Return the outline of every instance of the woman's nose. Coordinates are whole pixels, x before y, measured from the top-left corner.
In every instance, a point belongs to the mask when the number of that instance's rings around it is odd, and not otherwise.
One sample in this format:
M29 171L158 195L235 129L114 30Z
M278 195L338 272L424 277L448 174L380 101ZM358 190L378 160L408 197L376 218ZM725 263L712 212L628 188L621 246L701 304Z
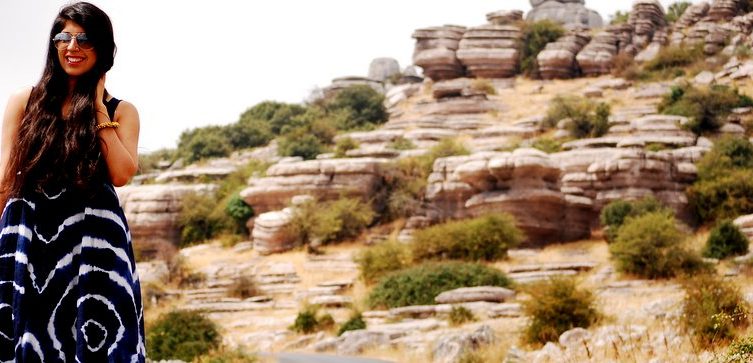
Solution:
M72 37L70 42L69 43L67 48L65 49L72 50L79 50L79 47L77 42L76 37Z

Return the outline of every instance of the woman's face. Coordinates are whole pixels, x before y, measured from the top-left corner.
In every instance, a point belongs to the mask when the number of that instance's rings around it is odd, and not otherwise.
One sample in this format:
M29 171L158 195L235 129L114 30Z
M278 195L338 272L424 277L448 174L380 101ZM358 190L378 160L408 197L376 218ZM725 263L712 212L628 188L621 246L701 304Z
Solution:
M59 61L64 71L71 77L77 77L86 73L92 69L96 62L96 54L95 49L83 49L78 43L76 36L81 33L85 33L85 30L78 24L69 20L65 22L65 26L61 32L70 34L72 38L63 49L57 49Z

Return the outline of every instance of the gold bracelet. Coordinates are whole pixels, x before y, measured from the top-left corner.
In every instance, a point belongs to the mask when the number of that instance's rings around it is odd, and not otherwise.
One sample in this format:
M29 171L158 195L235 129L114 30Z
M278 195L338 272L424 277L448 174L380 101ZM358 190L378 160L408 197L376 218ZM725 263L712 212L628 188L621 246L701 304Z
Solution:
M117 128L121 125L117 122L105 122L97 125L97 130L100 130L104 128Z

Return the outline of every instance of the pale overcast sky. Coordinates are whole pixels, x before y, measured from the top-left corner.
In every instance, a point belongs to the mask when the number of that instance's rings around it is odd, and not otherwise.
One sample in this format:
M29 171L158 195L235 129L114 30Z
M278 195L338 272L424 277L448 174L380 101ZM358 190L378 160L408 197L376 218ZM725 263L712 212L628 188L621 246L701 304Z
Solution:
M91 0L112 18L118 50L113 69L108 73L107 88L114 96L134 103L141 114L140 153L150 152L162 147L175 147L181 130L193 127L234 122L245 109L264 100L302 102L313 88L327 86L333 78L350 75L366 75L370 61L377 57L393 57L404 67L410 64L414 43L410 33L416 28L447 24L473 26L485 23L488 12L504 9L530 10L529 0L378 0L290 0L256 1L218 0L209 1ZM0 36L3 56L0 60L0 116L10 94L20 88L35 84L41 74L49 30L56 13L67 1L41 0L0 0ZM587 6L600 12L606 21L617 10L630 10L632 0L587 0ZM661 0L665 7L674 0Z

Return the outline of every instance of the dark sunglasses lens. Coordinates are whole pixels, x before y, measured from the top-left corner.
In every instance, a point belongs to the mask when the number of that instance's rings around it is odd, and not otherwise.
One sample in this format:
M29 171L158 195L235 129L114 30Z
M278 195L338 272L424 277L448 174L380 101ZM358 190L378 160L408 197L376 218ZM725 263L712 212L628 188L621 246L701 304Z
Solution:
M67 47L70 42L72 38L70 34L64 33L58 33L60 34L55 35L53 39L54 45L58 48L63 48Z
M59 49L63 49L67 48L72 40L72 36L67 33L58 33L53 39L55 46ZM93 49L94 45L88 38L85 34L76 34L76 42L78 46L83 49Z
M93 43L87 38L86 34L78 34L76 37L77 44L83 49L92 49L93 47Z

